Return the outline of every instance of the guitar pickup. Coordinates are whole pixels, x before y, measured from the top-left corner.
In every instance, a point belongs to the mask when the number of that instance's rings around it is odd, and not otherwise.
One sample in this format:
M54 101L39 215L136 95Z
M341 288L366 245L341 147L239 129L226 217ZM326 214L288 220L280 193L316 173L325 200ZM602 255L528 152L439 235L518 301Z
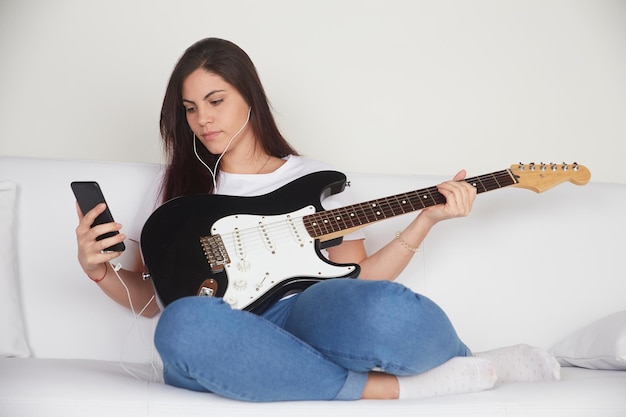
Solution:
M218 273L223 271L226 264L231 263L226 249L220 235L215 235L213 236L201 236L200 241L203 251L206 257L211 270L214 273Z

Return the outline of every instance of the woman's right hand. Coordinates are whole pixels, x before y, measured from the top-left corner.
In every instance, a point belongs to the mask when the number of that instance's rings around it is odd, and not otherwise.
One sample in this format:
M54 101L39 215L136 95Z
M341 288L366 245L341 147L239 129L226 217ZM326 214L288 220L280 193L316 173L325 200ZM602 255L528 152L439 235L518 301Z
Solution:
M120 223L113 222L90 227L98 216L105 210L107 204L101 203L84 215L76 203L76 207L79 223L76 229L76 233L78 248L78 260L85 273L92 279L96 279L106 271L106 263L119 256L122 252L104 252L104 249L121 242L125 239L125 235L120 233L108 238L101 240L96 240L97 237L108 232L119 231L122 227Z

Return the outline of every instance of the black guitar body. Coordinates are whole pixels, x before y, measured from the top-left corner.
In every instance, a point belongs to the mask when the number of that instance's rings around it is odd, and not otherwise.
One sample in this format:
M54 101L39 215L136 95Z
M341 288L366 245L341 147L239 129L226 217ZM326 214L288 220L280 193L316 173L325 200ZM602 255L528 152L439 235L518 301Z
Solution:
M225 217L237 218L241 215L267 216L282 215L296 211L308 206L314 206L316 212L324 210L320 202L324 197L343 191L346 183L345 175L335 171L321 171L304 176L268 194L255 197L240 197L220 195L192 195L175 198L165 203L152 214L144 225L141 236L141 250L146 265L162 303L166 305L182 297L196 295L203 282L214 279L217 288L214 295L222 298L229 287L233 295L237 293L227 271L247 271L245 266L235 267L235 250L228 250L232 264L218 271L209 264L206 253L200 242L201 238L214 235L214 223ZM234 307L258 313L289 291L303 289L328 277L319 277L315 272L306 270L306 265L294 265L302 271L292 276L281 277L257 299L244 302L245 306ZM314 252L315 262L321 261L326 264L340 266L329 261L321 254L320 249L341 243L342 237L324 242L315 241ZM349 265L349 269L340 269L341 277L355 277L359 271L358 265Z

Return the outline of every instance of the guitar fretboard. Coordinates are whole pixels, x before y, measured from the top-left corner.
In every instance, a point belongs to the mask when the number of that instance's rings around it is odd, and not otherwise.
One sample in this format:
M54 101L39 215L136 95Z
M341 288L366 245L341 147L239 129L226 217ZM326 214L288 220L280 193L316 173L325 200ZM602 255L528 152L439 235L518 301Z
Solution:
M307 230L312 237L317 239L327 235L342 235L341 232L364 226L371 223L423 209L432 206L445 203L445 197L437 191L437 187L431 187L412 191L331 210L324 211L304 216L303 221ZM465 179L465 181L475 187L478 193L485 192L510 186L518 182L509 169Z

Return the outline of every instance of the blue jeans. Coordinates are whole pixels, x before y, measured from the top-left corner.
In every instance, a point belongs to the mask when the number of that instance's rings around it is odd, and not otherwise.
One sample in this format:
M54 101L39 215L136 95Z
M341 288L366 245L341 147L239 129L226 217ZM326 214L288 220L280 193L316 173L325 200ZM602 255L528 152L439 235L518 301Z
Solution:
M308 400L353 400L361 397L369 371L375 368L394 375L418 374L438 366L453 357L471 355L469 349L461 342L445 313L429 299L413 292L401 284L384 281L368 281L356 279L332 279L315 284L299 294L278 302L260 316L240 310L233 310L219 298L203 297L182 298L170 304L163 312L156 329L155 344L164 364L164 379L167 384L201 392L212 392L230 398L251 401Z

